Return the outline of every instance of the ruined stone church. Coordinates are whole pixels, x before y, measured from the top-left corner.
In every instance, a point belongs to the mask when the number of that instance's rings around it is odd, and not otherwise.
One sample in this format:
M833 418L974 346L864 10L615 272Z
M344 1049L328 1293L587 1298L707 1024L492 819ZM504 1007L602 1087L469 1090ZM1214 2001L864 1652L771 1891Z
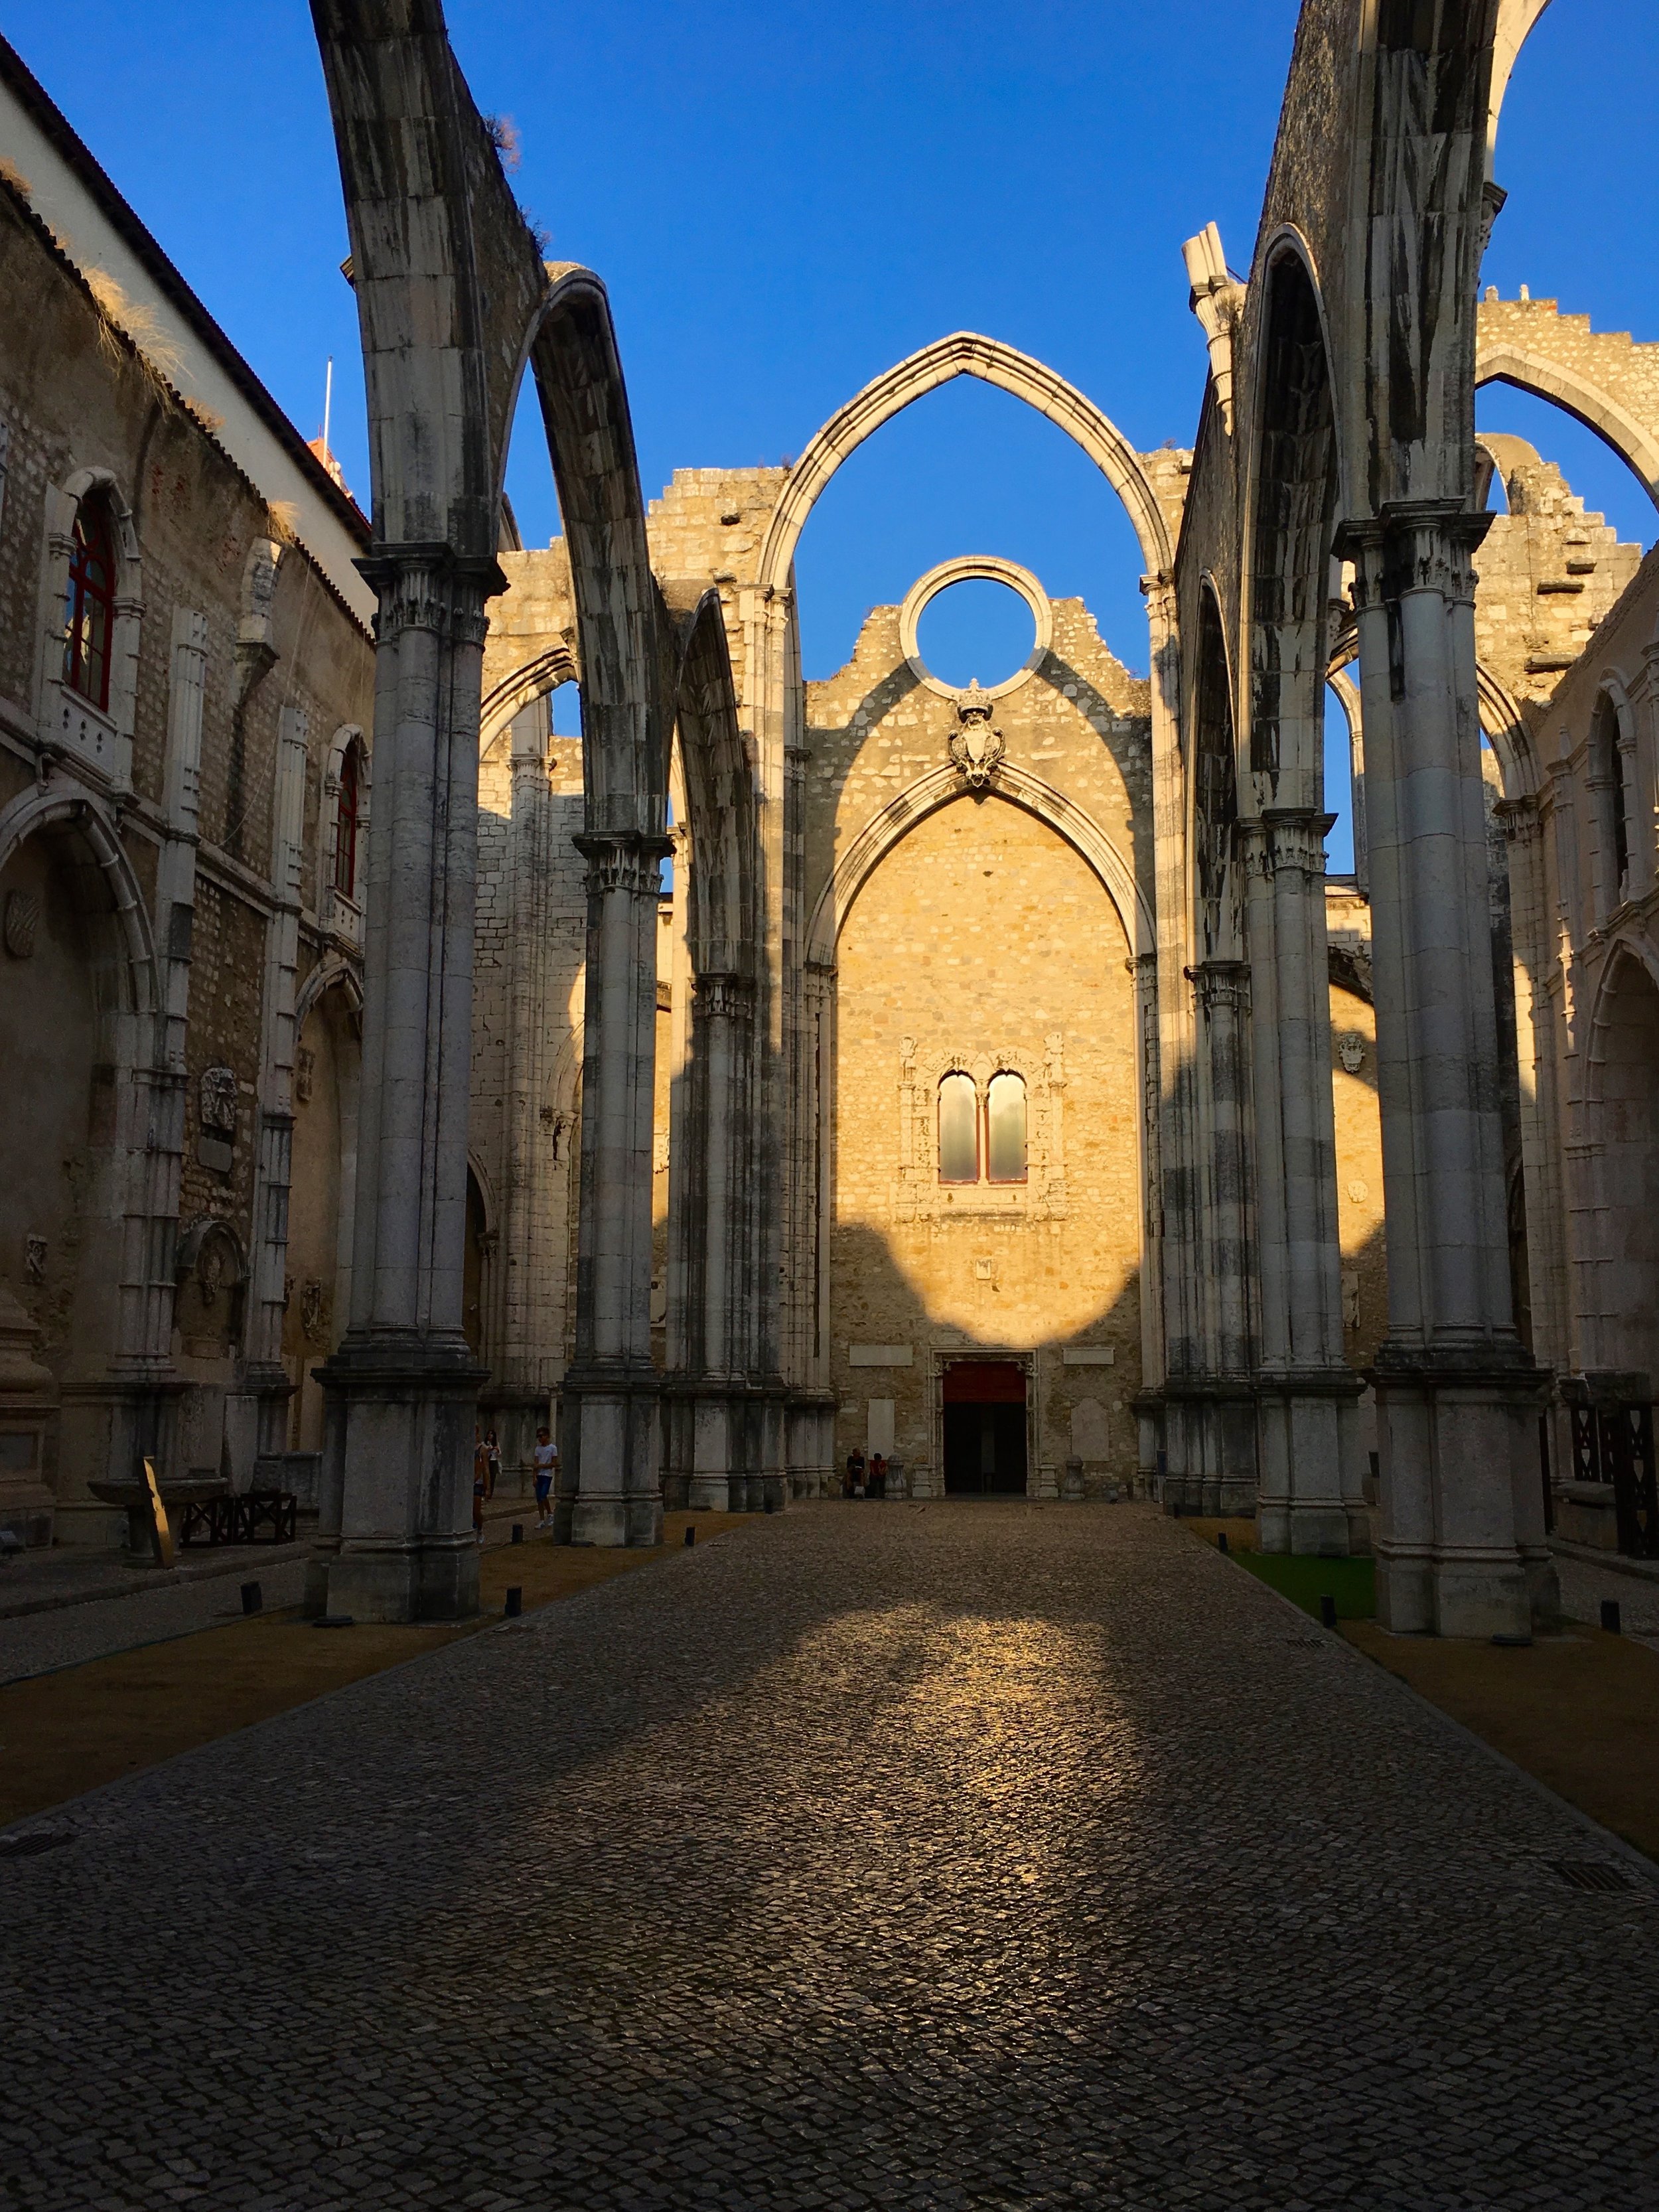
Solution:
M475 1425L521 1464L544 1422L562 1443L556 1532L579 1544L651 1544L669 1504L774 1510L836 1494L849 1454L883 1455L890 1498L1001 1493L1255 1514L1267 1549L1376 1553L1384 1622L1431 1634L1521 1633L1552 1596L1553 1542L1659 1553L1650 1411L1659 1358L1659 556L1622 544L1531 446L1474 432L1475 387L1500 380L1552 400L1601 434L1659 501L1659 347L1481 286L1504 88L1546 0L1305 0L1257 238L1237 274L1212 225L1183 248L1207 359L1175 447L1137 453L1091 396L992 335L948 334L854 394L786 469L687 466L647 502L602 272L543 262L430 0L313 0L339 152L371 414L369 514L290 425L20 60L0 46L0 1522L32 1543L118 1544L148 1459L166 1493L290 1492L314 1531L313 1605L367 1620L457 1616L477 1606L470 1505ZM802 680L793 554L813 505L848 454L902 410L959 375L983 379L1060 424L1122 500L1142 557L1148 679L1114 656L1087 605L976 545L873 611L838 673ZM1005 584L1030 610L1033 650L1006 681L963 693L928 668L918 633L929 603L964 578ZM526 374L545 422L565 536L526 549L501 496L507 436ZM1328 690L1351 732L1355 871L1326 872Z

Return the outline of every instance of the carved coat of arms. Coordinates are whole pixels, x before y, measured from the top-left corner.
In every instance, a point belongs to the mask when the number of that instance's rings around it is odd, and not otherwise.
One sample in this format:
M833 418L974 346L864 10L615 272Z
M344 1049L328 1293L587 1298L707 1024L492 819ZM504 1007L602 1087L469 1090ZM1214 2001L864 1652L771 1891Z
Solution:
M217 1063L204 1069L200 1077L198 1100L201 1128L220 1137L234 1138L237 1121L237 1083L234 1069Z
M957 700L958 727L950 739L951 758L965 781L975 789L984 789L997 772L1006 751L1001 733L992 726L992 702L981 693L976 678Z

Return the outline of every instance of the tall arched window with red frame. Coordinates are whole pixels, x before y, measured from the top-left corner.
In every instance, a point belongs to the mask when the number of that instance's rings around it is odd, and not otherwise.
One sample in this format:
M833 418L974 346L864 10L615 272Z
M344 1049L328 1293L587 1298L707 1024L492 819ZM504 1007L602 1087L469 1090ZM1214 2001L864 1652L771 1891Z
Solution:
M110 687L110 653L115 594L115 565L113 541L106 507L102 501L93 497L80 502L76 514L65 601L64 681L68 687L101 712L107 709Z
M355 900L361 796L358 744L354 740L346 746L340 763L334 861L334 888L345 897Z

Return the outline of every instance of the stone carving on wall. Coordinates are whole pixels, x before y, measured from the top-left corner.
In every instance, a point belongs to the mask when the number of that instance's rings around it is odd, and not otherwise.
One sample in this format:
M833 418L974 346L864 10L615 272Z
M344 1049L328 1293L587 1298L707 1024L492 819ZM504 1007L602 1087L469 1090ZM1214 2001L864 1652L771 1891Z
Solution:
M213 1307L225 1285L227 1272L227 1256L222 1240L217 1237L208 1237L202 1244L198 1256L196 1271L204 1306Z
M46 1237L31 1233L25 1236L25 1267L27 1279L30 1284L38 1285L45 1283L48 1246Z
M41 911L39 897L26 890L14 889L6 896L3 921L3 940L6 951L14 958L25 961L33 955Z
M307 1340L315 1342L324 1342L327 1328L329 1301L324 1284L319 1279L311 1278L305 1281L301 1297L301 1318L302 1331Z
M228 1066L215 1063L204 1069L199 1082L198 1102L199 1123L203 1131L226 1139L234 1139L237 1119L237 1084L234 1071Z
M1002 734L992 726L992 702L981 693L976 678L956 703L959 728L951 736L949 750L953 763L970 789L986 790L1002 763L1006 750Z
M1342 1067L1351 1074L1358 1073L1364 1061L1364 1039L1357 1033L1346 1031L1338 1039L1338 1050Z
M301 1046L296 1050L294 1089L296 1101L301 1103L309 1103L313 1095L315 1068L315 1054L313 1049Z

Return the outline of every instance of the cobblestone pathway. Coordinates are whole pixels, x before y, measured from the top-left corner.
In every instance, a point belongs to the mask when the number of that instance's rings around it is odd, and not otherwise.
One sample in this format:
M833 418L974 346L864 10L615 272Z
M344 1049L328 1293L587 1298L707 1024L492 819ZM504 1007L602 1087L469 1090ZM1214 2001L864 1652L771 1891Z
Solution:
M1659 2201L1659 1894L1644 1878L1606 1895L1569 1887L1553 1861L1618 1863L1601 1840L1231 1565L1147 1510L1005 1505L802 1509L343 1692L67 1808L61 1848L0 1861L0 2203L9 2208L577 2208L1245 2207L1650 2212Z

